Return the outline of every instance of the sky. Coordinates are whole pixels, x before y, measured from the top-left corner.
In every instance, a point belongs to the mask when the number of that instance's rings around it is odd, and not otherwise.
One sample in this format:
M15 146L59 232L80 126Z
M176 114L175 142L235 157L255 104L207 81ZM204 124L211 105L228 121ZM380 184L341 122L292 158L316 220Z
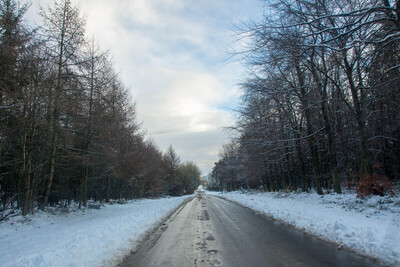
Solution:
M238 26L258 20L262 17L262 2L258 0L70 0L74 5L79 7L82 15L86 17L86 33L89 38L93 37L102 49L109 50L113 58L114 67L120 74L122 80L136 103L138 119L147 135L165 152L171 144L183 162L190 161L196 163L203 174L210 173L223 143L227 143L230 133L223 129L234 124L234 115L233 111L239 100L239 84L244 78L247 69L238 58L232 58L232 51L240 49L241 44L238 40ZM40 18L36 15L40 5L46 7L53 0L31 0L32 4L27 17L40 25Z

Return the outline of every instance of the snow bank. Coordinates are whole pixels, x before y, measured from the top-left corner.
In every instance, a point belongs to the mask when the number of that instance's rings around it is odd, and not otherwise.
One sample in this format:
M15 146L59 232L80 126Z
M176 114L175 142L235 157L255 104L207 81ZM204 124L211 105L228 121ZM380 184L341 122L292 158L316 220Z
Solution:
M235 192L223 193L207 192L233 201L304 231L323 239L334 242L365 255L371 256L391 265L400 266L400 197L379 197L375 196L364 200L356 198L355 193L347 192L341 195L335 194L328 194L321 196L315 193L284 193L280 192L268 193L253 193Z
M53 215L41 212L27 218L15 217L5 222L0 223L0 266L106 266L115 265L132 250L145 233L181 204L190 196L169 198L153 200L148 199L129 202L125 204L118 204L108 205L98 210L91 210L79 211L62 215Z

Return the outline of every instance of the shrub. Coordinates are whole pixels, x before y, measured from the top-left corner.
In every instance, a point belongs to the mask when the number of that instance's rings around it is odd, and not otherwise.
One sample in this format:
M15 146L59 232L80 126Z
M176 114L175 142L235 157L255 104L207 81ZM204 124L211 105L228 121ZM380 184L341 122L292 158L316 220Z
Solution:
M377 195L382 196L389 195L394 196L394 192L395 186L390 180L383 176L374 174L373 175L361 174L363 175L359 175L359 180L357 184L357 197L363 198L367 196L373 195Z

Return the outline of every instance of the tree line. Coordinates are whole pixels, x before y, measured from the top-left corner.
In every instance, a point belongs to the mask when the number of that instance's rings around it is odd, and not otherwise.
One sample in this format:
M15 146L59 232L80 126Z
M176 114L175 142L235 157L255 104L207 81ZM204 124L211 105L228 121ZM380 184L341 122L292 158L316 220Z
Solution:
M177 195L194 192L200 182L200 171L194 163L182 163L172 147L164 154L153 141L147 140L136 118L136 110L127 90L114 68L108 51L102 51L93 40L85 39L85 22L78 9L68 0L55 1L51 6L39 10L43 22L41 26L31 27L24 22L24 16L30 6L15 0L0 0L0 207L1 218L5 218L11 209L21 209L24 216L39 206L43 209L50 204L70 205L72 201L79 202L79 206L87 206L88 200L109 201L113 199L161 195Z
M325 188L341 194L341 185L366 183L371 193L383 194L386 187L392 187L400 178L400 2L392 0L264 0L264 19L245 27L241 32L241 40L247 44L245 49L238 54L243 55L250 72L241 85L242 97L237 113L236 125L231 127L238 133L237 137L223 147L219 161L215 164L212 174L214 184L229 191L241 188L263 188L267 190L298 190L307 191L312 188L322 195Z

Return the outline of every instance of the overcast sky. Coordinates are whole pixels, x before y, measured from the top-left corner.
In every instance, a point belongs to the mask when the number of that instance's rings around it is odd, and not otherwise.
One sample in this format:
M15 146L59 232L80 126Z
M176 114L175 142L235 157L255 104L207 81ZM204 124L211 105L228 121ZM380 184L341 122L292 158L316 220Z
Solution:
M86 32L89 37L93 36L102 49L109 49L114 60L114 68L120 72L122 80L130 90L133 99L137 105L138 119L149 138L153 139L164 152L170 144L184 161L193 161L199 166L203 174L209 173L217 159L221 145L227 141L227 134L222 128L233 125L233 115L231 111L238 101L238 85L246 70L240 63L231 59L228 53L237 37L234 33L237 26L250 21L260 19L262 12L260 0L72 0L74 5L78 5L87 22ZM28 17L40 25L40 20L33 13L37 13L39 2L43 7L53 0L32 0L32 5Z

